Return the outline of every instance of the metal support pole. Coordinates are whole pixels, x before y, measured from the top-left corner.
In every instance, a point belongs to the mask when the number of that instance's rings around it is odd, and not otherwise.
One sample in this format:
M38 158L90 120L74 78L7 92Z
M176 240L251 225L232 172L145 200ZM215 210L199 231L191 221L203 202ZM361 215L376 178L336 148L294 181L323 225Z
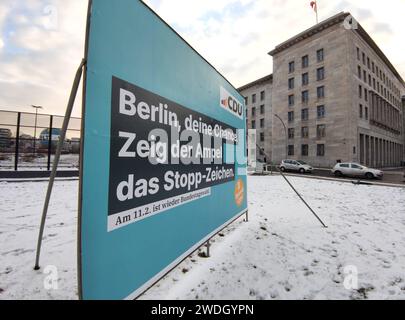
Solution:
M248 209L245 213L245 217L244 221L246 222L250 221L248 219Z
M50 169L50 163L52 147L52 141L53 119L53 115L50 115L50 120L48 136L48 152L47 167L48 172Z
M307 207L311 212L318 220L322 225L323 227L327 228L327 227L314 211L308 204L294 187L289 181L283 173L282 173L280 169L279 171L281 175L286 181L289 185L295 192L301 200Z
M276 167L281 176L285 179L289 186L291 187L301 200L308 208L311 212L319 221L321 223L323 227L327 228L327 227L314 211L303 198L294 187L279 168ZM257 145L258 149L259 148L261 147Z
M284 128L285 135L286 149L286 160L288 157L288 140L287 129L285 124L283 120L276 114L273 115L280 120Z
M49 203L54 181L56 176L56 172L61 152L65 138L67 129L71 115L80 82L83 70L83 66L85 65L85 59L82 60L76 72L75 78L72 87L65 115L61 133L54 158L53 164L47 191L44 205L41 220L40 228L38 238L35 263L34 270L40 269L39 262L42 240L43 234Z
M206 255L208 257L210 257L210 244L209 239L206 243L207 252Z
M20 130L21 116L21 112L18 112L17 119L16 139L15 144L15 153L14 166L14 170L17 171L18 169L19 148Z

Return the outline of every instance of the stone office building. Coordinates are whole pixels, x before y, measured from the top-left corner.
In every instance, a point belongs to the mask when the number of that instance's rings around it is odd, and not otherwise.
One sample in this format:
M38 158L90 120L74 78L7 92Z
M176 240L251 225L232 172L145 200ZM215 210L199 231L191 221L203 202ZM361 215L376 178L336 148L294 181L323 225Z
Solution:
M403 119L403 127L402 127L404 131L404 138L403 145L402 164L403 165L405 166L405 94L402 98L402 104L403 116L404 114Z
M271 140L272 142L272 129L271 125L272 119L272 113L271 102L272 92L273 76L269 75L245 85L238 89L241 95L245 97L247 129L256 129L256 143L264 152L260 152L259 148L256 148L256 158L264 162L270 163L272 155Z
M252 121L265 140L263 145L271 145L272 160L277 162L284 158L303 159L314 166L331 167L338 161L346 162L351 161L374 167L388 167L399 166L404 157L404 111L402 105L402 97L405 93L405 83L395 68L369 35L348 13L341 13L326 20L282 43L269 53L273 58L273 85L268 84L268 90L271 94L271 103L268 102L273 114L279 115L287 127L287 138L281 121L266 113L264 126L256 125L261 117L259 96L255 103L248 101L248 126L253 127ZM260 94L260 83L242 88L241 93L250 100L253 93Z

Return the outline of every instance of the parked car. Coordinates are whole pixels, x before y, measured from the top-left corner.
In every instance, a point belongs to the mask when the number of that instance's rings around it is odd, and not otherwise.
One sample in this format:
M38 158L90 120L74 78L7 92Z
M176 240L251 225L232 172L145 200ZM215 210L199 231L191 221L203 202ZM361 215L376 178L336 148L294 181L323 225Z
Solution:
M305 162L300 160L292 160L286 159L288 160L282 160L282 161L279 167L281 171L294 171L302 173L312 173L313 169L314 168Z
M332 173L336 176L345 176L360 177L364 177L370 179L376 178L381 179L383 176L383 171L375 169L369 168L365 166L355 163L337 163L332 170Z

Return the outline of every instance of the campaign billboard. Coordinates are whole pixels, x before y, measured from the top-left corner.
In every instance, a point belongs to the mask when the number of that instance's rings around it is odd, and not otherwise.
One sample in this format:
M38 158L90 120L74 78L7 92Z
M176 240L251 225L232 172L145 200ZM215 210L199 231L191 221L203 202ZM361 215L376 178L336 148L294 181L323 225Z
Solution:
M83 149L81 165L79 216L79 296L84 299L128 299L135 298L222 228L247 210L246 181L246 120L244 100L233 86L211 65L142 1L126 0L93 0L90 4L88 23L82 137Z

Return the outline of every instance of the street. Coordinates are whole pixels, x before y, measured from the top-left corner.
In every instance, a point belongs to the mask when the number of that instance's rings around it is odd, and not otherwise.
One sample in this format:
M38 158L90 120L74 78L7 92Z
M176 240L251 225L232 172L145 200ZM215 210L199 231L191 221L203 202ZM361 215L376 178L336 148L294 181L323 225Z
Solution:
M398 169L394 169L396 170L382 170L384 171L384 175L382 179L375 179L369 180L365 178L349 177L339 177L338 179L356 180L360 180L366 182L378 182L392 184L402 184L405 186L404 170ZM313 173L311 174L304 174L304 176L311 176L316 177L316 176L320 177L335 178L330 169L314 169Z

